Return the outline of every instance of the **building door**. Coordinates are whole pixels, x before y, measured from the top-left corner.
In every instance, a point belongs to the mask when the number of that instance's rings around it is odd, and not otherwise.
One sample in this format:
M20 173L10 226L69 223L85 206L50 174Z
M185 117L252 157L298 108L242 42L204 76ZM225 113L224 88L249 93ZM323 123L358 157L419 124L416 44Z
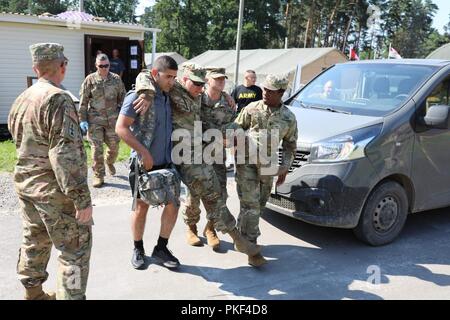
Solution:
M130 90L135 82L136 77L142 68L143 56L143 41L131 40L125 37L114 37L91 35L85 35L85 74L86 76L96 71L95 63L95 59L97 51L100 50L107 55L112 60L112 52L115 48L119 50L119 57L125 65L125 70L123 74L122 79L127 90Z

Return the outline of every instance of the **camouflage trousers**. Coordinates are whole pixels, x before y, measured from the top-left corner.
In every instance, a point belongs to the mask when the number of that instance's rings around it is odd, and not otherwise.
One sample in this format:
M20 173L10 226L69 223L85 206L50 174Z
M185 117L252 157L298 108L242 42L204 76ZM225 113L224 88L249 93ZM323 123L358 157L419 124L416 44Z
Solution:
M119 149L119 145L120 139L115 132L115 128L106 125L106 126L94 124L89 124L88 135L87 137L92 149L92 166L94 173L95 177L101 178L105 176L105 162L103 146L104 142L108 147L106 155L106 164L114 164L117 158Z
M200 207L200 197L192 195L188 187L188 192L185 205L182 212L184 220L187 225L191 225L199 223L201 210ZM221 190L221 197L226 204L228 194L227 193L227 175L226 166L223 164L212 164L213 168L219 181L220 186Z
M240 202L240 212L238 218L237 226L241 234L249 241L255 242L260 235L259 224L260 215L264 209L270 195L273 182L273 176L261 176L259 168L255 165L251 165L245 164L243 165L236 165L236 175L235 179L237 184L237 190Z
M187 165L184 164L176 166L181 176L183 183L188 187L191 197L197 198L201 200L207 212L207 219L213 222L215 230L225 233L231 231L236 225L236 221L233 215L231 214L226 205L226 198L224 199L222 188L220 181L212 165L200 164L191 164Z
M58 258L57 287L56 298L63 300L81 300L86 298L85 294L89 271L89 265L92 242L91 226L79 225L75 218L75 209L71 201L66 198L62 200L54 199L47 203L22 199L19 200L22 208L23 238L17 266L18 278L27 289L40 285L47 280L48 274L46 270L50 257L52 243L60 253Z

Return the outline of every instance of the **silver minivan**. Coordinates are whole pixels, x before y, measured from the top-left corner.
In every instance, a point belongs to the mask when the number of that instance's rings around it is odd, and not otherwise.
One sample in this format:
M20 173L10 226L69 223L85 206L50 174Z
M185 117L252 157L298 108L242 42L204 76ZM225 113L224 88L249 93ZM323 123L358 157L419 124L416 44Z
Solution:
M351 62L335 65L320 74L286 102L297 117L299 134L296 158L284 184L273 189L267 205L270 209L316 225L352 229L358 238L373 246L386 244L394 240L402 230L408 214L443 207L450 206L450 61L417 59L379 60Z

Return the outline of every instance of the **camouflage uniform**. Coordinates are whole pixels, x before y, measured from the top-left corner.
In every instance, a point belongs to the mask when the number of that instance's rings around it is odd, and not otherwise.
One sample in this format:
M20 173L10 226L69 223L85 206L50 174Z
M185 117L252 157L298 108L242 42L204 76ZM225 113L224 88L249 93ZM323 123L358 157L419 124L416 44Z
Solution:
M91 206L91 199L87 181L86 155L83 146L76 108L70 96L63 90L41 77L36 84L26 90L15 100L9 115L8 126L16 145L18 157L14 175L15 187L22 208L23 238L17 268L19 279L25 287L30 289L40 286L48 277L46 270L50 255L52 242L61 253L59 258L57 299L84 299L87 282L92 241L91 226L78 224L75 218L76 209L81 210ZM63 47L58 44L35 44L30 47L34 62L59 59L63 56Z
M236 117L236 114L232 107L229 105L224 92L220 96L219 100L213 102L206 92L204 92L201 97L201 116L203 133L204 132L209 129L215 129L222 130L224 125L226 125L234 121ZM186 204L183 213L184 220L187 225L197 224L200 219L200 198L192 196L189 192L186 200ZM227 191L227 171L225 163L226 161L226 151L224 146L223 151L223 163L215 163L212 165L217 176L221 187L222 200L225 202L228 196ZM208 72L207 77L226 77L224 68L211 68Z
M238 228L242 235L254 243L260 234L259 227L259 221L260 215L265 206L270 195L273 182L273 176L265 175L261 173L262 166L259 164L246 164L236 164L236 179L238 195L240 200L240 213L238 217ZM242 110L235 121L235 123L245 130L248 130L248 135L257 134L259 130L267 129L270 137L270 130L275 129L279 132L279 142L282 141L283 157L283 161L280 167L289 168L294 160L297 140L297 124L295 116L287 107L283 105L278 108L271 108L264 104L263 100L252 103ZM288 83L287 78L277 77L269 74L263 86L271 90L286 89ZM268 155L277 150L270 150L270 143L268 146Z
M214 222L214 228L225 233L231 231L236 226L236 220L226 207L226 203L223 199L221 185L212 165L208 165L203 163L202 159L194 159L194 148L195 144L202 146L202 132L196 132L194 129L195 122L201 122L201 97L193 98L178 79L169 93L172 107L172 119L174 131L181 129L190 134L190 139L181 139L181 141L174 141L174 147L185 146L184 150L189 150L190 163L182 163L176 166L183 181L187 186L192 196L197 197L201 199L207 212L207 219ZM148 72L141 72L136 81L136 91L140 94L144 93L148 94L152 91L152 86ZM185 65L185 74L189 76L193 81L204 82L205 70L193 65ZM172 154L172 160L176 163L177 154Z
M103 147L105 142L109 149L106 155L106 163L113 165L118 155L119 144L120 140L115 131L115 127L119 111L126 93L125 87L119 75L109 72L106 80L103 80L99 73L95 72L87 76L81 87L80 94L80 101L79 118L80 122L87 121L89 125L88 132L88 139L92 148L93 170L96 177L103 178L105 174L105 169Z

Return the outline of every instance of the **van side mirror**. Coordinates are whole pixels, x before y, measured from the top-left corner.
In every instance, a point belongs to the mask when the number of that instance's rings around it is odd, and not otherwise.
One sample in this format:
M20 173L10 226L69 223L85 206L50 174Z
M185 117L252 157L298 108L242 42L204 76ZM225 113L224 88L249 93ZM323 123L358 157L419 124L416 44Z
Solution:
M446 105L434 105L430 107L425 116L424 119L425 124L429 127L440 129L448 129L449 125L450 111L450 107Z

